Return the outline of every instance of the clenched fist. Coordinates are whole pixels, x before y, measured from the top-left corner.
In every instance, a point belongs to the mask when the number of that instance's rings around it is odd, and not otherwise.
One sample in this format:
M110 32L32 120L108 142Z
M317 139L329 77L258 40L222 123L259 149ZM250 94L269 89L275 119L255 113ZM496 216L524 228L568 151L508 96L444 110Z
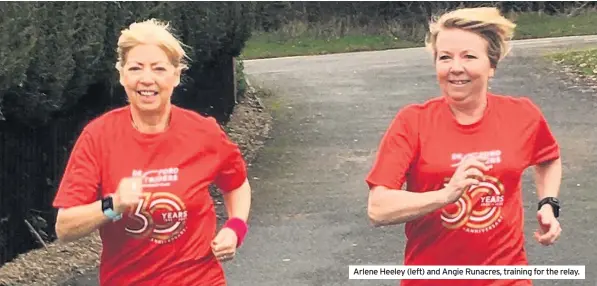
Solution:
M559 221L555 217L552 208L548 205L544 205L537 213L537 218L540 228L534 234L535 239L540 243L546 246L553 244L559 238L562 231Z
M232 229L228 228L222 228L215 237L212 241L211 245L213 253L219 261L224 262L233 259L236 252L237 246L238 238L236 234Z
M117 190L113 196L114 206L115 210L119 213L123 213L130 209L135 207L140 201L143 195L142 192L142 177L127 177L122 179L121 180Z
M443 189L446 201L448 204L456 202L461 196L470 186L478 184L485 174L482 173L491 169L491 166L486 165L487 158L481 157L468 156L459 163L457 168L450 180Z

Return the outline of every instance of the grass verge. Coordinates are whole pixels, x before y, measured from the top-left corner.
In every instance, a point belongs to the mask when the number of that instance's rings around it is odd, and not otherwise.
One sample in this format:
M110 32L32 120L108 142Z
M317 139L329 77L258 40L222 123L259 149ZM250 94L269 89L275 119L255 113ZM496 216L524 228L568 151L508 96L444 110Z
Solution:
M597 11L587 10L580 14L570 17L566 15L551 15L535 13L523 13L512 17L517 25L515 39L525 39L538 38L555 37L570 36L591 35L597 33Z
M287 40L274 40L272 36L267 34L259 34L248 41L242 55L243 58L248 59L267 58L288 56L315 55L335 53L365 51L417 47L419 44L389 36L383 35L351 35L328 39L320 39L303 36Z
M580 73L581 75L593 77L597 76L597 48L581 50L575 50L551 54L546 57L562 65L572 68L576 72Z
M422 46L426 27L422 24L418 27L403 27L396 23L389 23L381 27L357 27L348 29L336 23L321 24L317 26L310 26L300 22L290 24L277 31L268 33L256 32L247 43L240 58L249 59L267 58L289 56L312 55L347 52L366 51L416 47ZM561 15L548 15L540 13L528 13L512 14L507 16L517 24L515 39L526 39L552 37L587 35L596 34L597 20L597 11L586 11L575 16Z

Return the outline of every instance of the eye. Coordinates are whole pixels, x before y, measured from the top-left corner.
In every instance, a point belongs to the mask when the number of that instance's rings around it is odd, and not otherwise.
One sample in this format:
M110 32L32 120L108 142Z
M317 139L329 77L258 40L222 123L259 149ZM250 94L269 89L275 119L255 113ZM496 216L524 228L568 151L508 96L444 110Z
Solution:
M450 58L450 57L446 55L443 55L438 58L441 60L446 60Z
M464 56L469 59L476 59L477 57L473 55L469 55L471 54Z
M140 68L136 66L132 67L131 67L127 70L131 71L135 71L140 70Z
M155 69L159 71L166 71L166 68L162 67L156 67Z

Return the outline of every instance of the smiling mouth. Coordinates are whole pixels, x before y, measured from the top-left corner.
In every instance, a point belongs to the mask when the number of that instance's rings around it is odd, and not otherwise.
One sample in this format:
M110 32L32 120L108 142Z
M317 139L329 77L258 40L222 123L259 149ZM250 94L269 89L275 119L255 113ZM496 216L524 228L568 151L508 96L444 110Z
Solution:
M454 85L464 85L470 82L470 80L449 80L450 83Z
M144 90L140 90L136 92L139 94L139 95L148 97L153 96L157 96L158 92L156 91Z

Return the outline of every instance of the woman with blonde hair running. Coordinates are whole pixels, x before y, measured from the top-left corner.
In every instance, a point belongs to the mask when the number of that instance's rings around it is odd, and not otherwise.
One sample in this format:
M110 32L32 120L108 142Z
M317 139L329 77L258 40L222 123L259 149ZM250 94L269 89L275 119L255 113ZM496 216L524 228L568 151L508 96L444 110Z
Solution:
M511 39L515 26L494 8L467 8L446 13L431 23L426 41L432 54L441 95L422 103L405 106L398 112L381 141L376 159L366 179L369 186L368 215L375 225L405 224L406 242L404 265L524 265L528 264L523 229L522 174L526 168L533 166L535 170L538 200L537 220L540 226L534 238L543 245L554 244L562 231L557 219L559 211L558 197L562 169L559 147L542 112L530 99L488 92L488 81L494 74L499 62L504 58L509 50L507 42ZM531 281L499 280L404 280L401 285L531 285ZM400 190L404 182L407 190Z
M76 240L99 229L103 247L101 255L99 279L102 285L227 285L220 262L232 259L245 236L251 200L251 190L247 177L245 162L237 145L231 142L215 120L171 104L173 89L180 83L181 74L186 68L185 62L186 56L181 44L171 33L168 25L154 19L132 24L122 32L118 42L118 60L116 64L129 104L103 114L86 125L74 146L53 204L58 210L56 229L58 240L66 242ZM213 182L222 190L229 217L222 230L216 231L216 215L208 187Z

